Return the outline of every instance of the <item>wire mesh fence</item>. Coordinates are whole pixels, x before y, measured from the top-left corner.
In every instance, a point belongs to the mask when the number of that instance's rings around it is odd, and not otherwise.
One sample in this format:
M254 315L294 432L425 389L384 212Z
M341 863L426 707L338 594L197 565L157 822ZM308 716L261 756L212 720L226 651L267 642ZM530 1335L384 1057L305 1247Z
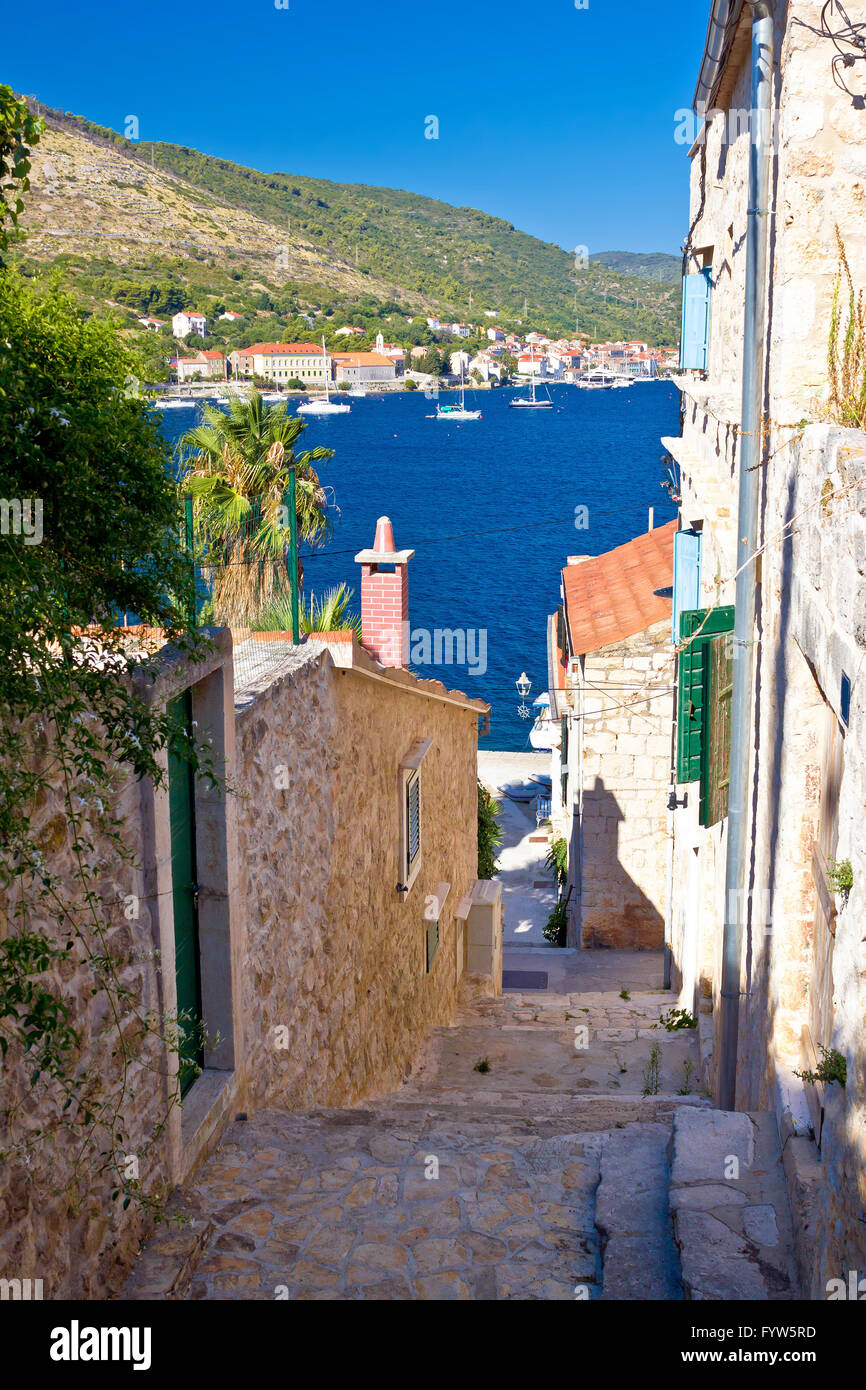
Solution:
M233 638L235 692L252 691L271 680L281 667L290 667L298 658L297 645L293 639L292 578L293 572L290 497L288 492L275 499L256 500L239 516L237 507L229 506L223 515L199 506L191 496L184 499L180 525L181 542L192 570L194 600L191 605L190 620L197 628L212 626L229 627ZM304 635L298 621L298 637L302 643ZM298 572L302 574L302 562L298 560Z

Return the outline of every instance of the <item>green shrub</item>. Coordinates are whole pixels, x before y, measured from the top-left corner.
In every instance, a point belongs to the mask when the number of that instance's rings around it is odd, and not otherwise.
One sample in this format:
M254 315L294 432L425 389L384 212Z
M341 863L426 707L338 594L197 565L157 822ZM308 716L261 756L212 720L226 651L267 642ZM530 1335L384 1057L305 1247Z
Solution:
M499 871L496 857L497 849L502 839L503 832L499 819L501 804L479 781L477 785L478 789L478 877L482 879L490 879Z
M815 1070L796 1071L795 1075L812 1084L819 1082L827 1084L836 1083L845 1088L847 1080L847 1065L845 1057L836 1049L827 1049L821 1045L822 1058Z
M567 941L567 920L566 901L561 899L550 912L547 923L543 930L544 937L551 945L562 948L566 947Z
M545 866L554 873L558 887L560 891L565 887L567 881L568 865L568 846L564 838L560 837L551 842L545 860Z

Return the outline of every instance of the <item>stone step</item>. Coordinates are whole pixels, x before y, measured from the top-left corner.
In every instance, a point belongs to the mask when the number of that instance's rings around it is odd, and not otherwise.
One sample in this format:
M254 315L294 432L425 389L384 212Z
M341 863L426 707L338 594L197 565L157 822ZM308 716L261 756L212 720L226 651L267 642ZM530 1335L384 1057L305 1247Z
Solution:
M671 1131L670 1124L638 1122L606 1135L601 1156L600 1181L596 1196L595 1222L601 1238L602 1264L602 1300L668 1301L683 1299L678 1256L674 1243L668 1199L670 1176L668 1153Z
M794 1256L791 1219L775 1114L770 1112L738 1113L689 1107L677 1110L673 1124L670 1200L675 1240L679 1249L685 1299L786 1301L800 1296Z

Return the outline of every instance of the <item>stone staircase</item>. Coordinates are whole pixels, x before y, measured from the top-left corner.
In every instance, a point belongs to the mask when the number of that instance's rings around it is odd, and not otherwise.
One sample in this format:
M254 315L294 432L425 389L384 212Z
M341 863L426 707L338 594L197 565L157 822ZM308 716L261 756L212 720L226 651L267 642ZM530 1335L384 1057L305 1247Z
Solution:
M124 1289L126 1298L309 1299L660 1299L795 1296L786 1198L779 1182L778 1142L766 1117L725 1116L711 1110L697 1083L694 1032L669 1033L653 1025L676 1000L660 990L623 999L613 994L511 995L466 1006L455 1027L434 1030L412 1079L399 1091L352 1108L289 1113L269 1108L232 1124L193 1186L175 1195L173 1210L188 1224L163 1227L146 1245ZM735 1181L720 1164L734 1156L740 1167Z

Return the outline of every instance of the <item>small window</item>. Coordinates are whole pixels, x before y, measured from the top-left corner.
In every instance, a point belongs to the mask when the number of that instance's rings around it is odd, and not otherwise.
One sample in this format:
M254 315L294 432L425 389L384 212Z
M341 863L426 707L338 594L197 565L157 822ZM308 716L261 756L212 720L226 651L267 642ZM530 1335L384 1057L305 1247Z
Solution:
M417 741L400 763L400 856L398 889L406 898L420 869L423 845L421 811L421 768L423 760L432 745L431 739Z
M849 676L843 672L841 679L840 712L843 724L848 727L850 719L851 683Z
M406 852L405 875L407 884L411 879L415 868L420 858L421 847L420 800L420 771L414 771L407 777L405 794L406 798Z

